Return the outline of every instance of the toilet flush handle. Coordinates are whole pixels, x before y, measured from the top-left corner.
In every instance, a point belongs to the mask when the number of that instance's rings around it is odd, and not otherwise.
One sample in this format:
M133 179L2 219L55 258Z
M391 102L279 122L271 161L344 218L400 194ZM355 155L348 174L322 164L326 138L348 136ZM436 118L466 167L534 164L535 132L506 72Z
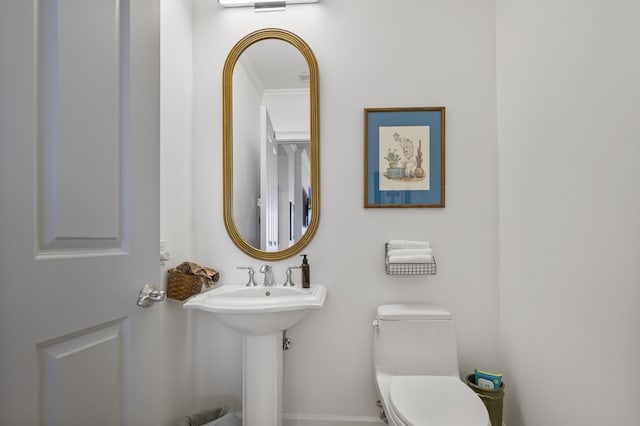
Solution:
M378 329L379 327L379 323L377 319L374 319L372 323L373 328Z

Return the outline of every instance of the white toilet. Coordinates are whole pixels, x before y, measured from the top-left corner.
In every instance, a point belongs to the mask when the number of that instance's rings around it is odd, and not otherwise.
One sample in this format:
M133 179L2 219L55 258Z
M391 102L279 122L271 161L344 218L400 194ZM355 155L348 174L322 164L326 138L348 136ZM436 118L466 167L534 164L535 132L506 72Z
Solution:
M389 424L395 426L491 426L487 410L478 395L460 380L453 320L450 312L443 307L427 304L391 304L378 306L374 323L373 356L378 394Z

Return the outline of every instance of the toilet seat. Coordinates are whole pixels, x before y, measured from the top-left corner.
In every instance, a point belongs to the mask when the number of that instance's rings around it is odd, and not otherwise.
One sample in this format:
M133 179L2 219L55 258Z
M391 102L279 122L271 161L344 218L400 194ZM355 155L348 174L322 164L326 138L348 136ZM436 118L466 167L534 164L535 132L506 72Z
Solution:
M450 376L396 376L391 379L389 391L390 407L392 417L397 419L403 426L486 426L490 424L487 410L478 396L458 378Z

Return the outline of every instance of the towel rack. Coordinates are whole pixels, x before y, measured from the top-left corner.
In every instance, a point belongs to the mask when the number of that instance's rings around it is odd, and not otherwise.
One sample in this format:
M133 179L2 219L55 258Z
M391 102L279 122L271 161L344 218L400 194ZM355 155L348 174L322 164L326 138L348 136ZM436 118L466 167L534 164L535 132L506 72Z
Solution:
M385 272L389 275L437 275L437 265L435 255L433 258L433 262L429 263L390 263L388 254L389 248L388 243L385 243Z

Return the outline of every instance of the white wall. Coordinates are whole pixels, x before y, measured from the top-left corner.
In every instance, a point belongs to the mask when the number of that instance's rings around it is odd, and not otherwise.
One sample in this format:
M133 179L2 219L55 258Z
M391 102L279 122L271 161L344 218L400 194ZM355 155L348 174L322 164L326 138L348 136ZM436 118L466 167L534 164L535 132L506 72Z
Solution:
M640 425L640 369L636 366L640 356L639 330L640 270L637 263L640 256L640 126L637 119L640 112L640 33L637 29L640 3L627 1L498 1L497 5L499 177L500 187L500 324L506 383L507 424L511 426L564 425Z
M162 0L161 5L161 192L161 239L166 240L174 260L191 255L192 224L191 215L193 199L190 186L192 181L193 97L192 15L192 0Z
M191 18L192 0L161 0L161 16L161 169L160 183L161 191L160 237L166 242L172 258L165 266L160 268L160 283L166 287L166 270L185 260L193 260L192 240L193 230L191 216L193 201L191 192L192 130L192 23ZM192 361L191 316L183 311L181 302L169 299L153 309L163 309L162 323L155 324L171 337L171 347L164 348L161 356L170 357L170 370L156 372L164 378L166 399L170 403L144 409L160 410L167 424L177 424L181 417L190 412L192 407Z
M319 62L321 118L321 222L316 236L307 248L313 281L326 284L330 292L324 310L313 313L287 333L293 340L293 348L285 353L285 413L335 415L332 425L349 416L377 416L371 360L371 322L378 303L430 301L444 304L455 313L462 373L477 367L501 370L498 354L497 169L495 53L495 14L492 0L406 1L401 8L391 2L364 0L324 0L317 5L290 7L286 13L255 13L250 9L221 9L214 0L194 0L194 81L193 212L194 258L220 269L223 282L239 283L246 279L246 272L236 270L236 265L263 263L242 254L230 241L223 225L221 151L221 77L225 57L239 39L257 28L280 27L297 33L311 46ZM447 106L447 207L443 209L363 209L363 108L368 107L442 106ZM205 315L194 316L195 406L227 403L240 410L241 338ZM438 276L392 277L384 274L383 243L391 238L409 238L417 236L433 242L439 263ZM274 264L275 276L283 283L287 266L301 263L297 257Z

